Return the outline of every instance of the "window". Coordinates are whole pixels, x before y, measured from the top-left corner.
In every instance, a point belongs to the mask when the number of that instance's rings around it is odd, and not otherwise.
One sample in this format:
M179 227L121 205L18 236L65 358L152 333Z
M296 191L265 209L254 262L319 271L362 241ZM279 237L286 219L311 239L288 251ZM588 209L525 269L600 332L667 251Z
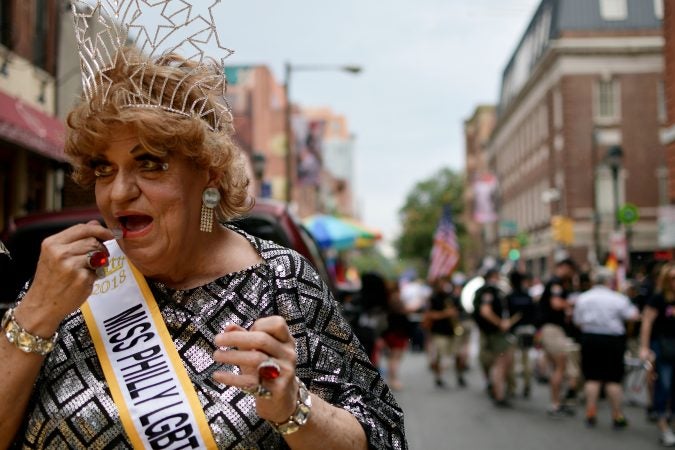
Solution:
M35 26L35 35L33 43L33 61L35 65L44 69L47 69L47 53L48 25L47 0L38 0L36 3Z
M664 11L664 9L663 0L654 0L654 7L655 17L658 19L663 19Z
M596 89L596 98L595 113L596 119L603 120L616 120L619 116L619 105L618 101L619 97L618 93L619 87L618 81L610 79L608 80L602 79L598 81Z
M657 116L659 121L663 123L667 122L667 115L665 93L665 86L663 80L659 80L657 84Z
M13 2L4 0L0 2L0 44L10 49L12 48L11 42L12 26L12 22L11 18L12 14L12 8Z
M627 19L627 0L599 0L600 14L603 19L607 21L616 21L623 20Z
M553 94L553 108L554 126L556 130L561 129L563 125L563 107L562 96L560 90L556 89Z

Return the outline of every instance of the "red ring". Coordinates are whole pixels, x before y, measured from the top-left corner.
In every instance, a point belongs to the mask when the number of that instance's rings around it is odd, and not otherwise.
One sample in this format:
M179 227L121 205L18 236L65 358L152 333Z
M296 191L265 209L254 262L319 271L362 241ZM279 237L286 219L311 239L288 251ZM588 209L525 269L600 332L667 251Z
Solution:
M107 266L109 261L109 255L107 251L98 250L94 251L87 252L88 259L87 261L90 268L94 270L103 267Z
M266 380L272 380L280 377L281 369L278 363L271 359L268 359L259 364L257 369L260 378Z

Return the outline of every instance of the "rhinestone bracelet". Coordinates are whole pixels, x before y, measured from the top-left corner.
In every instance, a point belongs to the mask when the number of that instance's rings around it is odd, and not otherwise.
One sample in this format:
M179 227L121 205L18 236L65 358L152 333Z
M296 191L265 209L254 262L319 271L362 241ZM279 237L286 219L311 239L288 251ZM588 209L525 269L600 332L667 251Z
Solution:
M51 352L54 348L58 335L58 331L50 338L43 338L32 334L27 331L16 322L14 314L14 309L10 308L5 313L0 324L0 328L4 333L8 341L25 353L35 353L44 356Z

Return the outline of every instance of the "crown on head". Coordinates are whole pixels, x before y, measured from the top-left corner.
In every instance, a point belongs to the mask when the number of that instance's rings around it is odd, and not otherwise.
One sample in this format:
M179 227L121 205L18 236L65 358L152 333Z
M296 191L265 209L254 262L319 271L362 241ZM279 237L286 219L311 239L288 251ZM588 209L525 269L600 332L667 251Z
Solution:
M132 70L130 78L132 87L123 93L122 107L158 108L185 116L198 117L206 122L212 130L220 130L232 123L232 114L225 98L227 84L224 72L224 61L233 51L221 45L214 19L219 9L225 7L221 0L194 0L190 3L183 0L74 0L72 4L75 34L80 58L83 90L87 101L100 100L102 107L108 99L108 93L114 81L106 74L117 65L119 58ZM152 62L172 62L174 54L180 55L189 62L178 65L182 74L177 81L150 67ZM205 57L206 46L214 46L224 55L218 59ZM139 52L133 53L124 50L134 46ZM198 74L198 80L195 84L193 76Z

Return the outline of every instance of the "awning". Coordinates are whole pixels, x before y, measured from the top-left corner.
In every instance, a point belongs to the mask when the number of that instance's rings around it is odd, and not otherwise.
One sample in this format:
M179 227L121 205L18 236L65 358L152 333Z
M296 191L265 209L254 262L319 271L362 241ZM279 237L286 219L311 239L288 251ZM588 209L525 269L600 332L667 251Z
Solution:
M59 161L66 161L63 150L65 129L61 121L38 110L19 99L0 92L0 138L19 145L52 159Z

